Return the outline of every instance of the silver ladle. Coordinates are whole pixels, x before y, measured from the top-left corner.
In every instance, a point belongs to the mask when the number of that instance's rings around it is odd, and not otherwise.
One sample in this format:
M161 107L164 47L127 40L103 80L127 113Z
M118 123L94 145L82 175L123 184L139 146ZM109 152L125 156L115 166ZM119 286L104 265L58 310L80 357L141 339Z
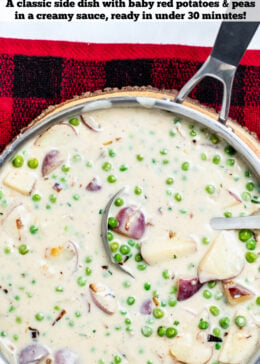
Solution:
M133 278L135 278L131 270L128 266L123 263L120 263L116 262L111 251L109 244L107 234L108 236L108 220L110 212L111 207L116 197L122 193L125 189L125 187L121 188L118 192L114 194L108 202L104 210L102 215L101 228L101 236L104 247L108 257L109 257L110 261L120 269L131 276Z
M260 229L260 215L257 215L253 216L233 217L232 218L218 217L213 218L210 220L210 224L213 229L218 230L242 229Z

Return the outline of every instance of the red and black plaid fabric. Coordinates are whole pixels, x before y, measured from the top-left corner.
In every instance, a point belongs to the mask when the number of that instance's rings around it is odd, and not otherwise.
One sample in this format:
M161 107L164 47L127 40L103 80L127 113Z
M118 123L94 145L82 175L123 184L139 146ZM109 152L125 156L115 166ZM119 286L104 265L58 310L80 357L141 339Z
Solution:
M211 48L174 45L108 44L91 44L66 42L21 40L0 38L0 150L25 126L48 106L59 103L88 91L100 90L107 87L140 86L150 85L160 89L180 89L202 64L210 53ZM236 75L230 112L230 116L249 128L260 136L260 51L248 50L242 60ZM218 82L211 79L206 79L192 91L191 97L199 100L205 105L220 109L222 96L222 87Z

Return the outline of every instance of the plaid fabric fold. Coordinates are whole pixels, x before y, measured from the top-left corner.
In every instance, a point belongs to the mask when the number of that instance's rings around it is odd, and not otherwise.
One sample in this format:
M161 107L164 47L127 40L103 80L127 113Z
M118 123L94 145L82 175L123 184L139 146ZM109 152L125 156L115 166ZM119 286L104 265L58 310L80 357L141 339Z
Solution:
M191 77L206 59L210 52L211 48L176 45L109 44L93 44L53 41L8 39L0 37L0 151L18 132L47 107L61 102L88 91L94 91L108 87L139 86L151 86L161 89L180 89ZM237 72L234 84L230 112L230 117L260 135L260 50L248 50L242 60ZM217 81L207 78L194 89L190 96L203 104L219 110L221 105L222 95L222 85Z

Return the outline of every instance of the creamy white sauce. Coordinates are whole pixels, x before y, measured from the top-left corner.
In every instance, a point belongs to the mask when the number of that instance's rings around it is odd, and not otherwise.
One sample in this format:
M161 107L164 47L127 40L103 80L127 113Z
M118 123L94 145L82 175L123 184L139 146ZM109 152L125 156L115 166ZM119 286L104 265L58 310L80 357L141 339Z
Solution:
M227 301L220 281L212 289L206 284L189 299L177 302L176 287L179 278L196 278L199 264L220 233L211 229L209 224L210 218L228 213L249 215L256 212L259 205L250 201L259 198L256 181L244 174L247 169L237 154L230 156L224 151L225 141L214 144L210 141L211 133L195 123L193 128L184 120L179 120L170 113L152 109L132 108L112 108L88 113L103 129L99 132L94 132L81 123L77 126L58 125L50 129L40 137L27 143L18 154L24 157L24 166L16 169L11 162L3 167L0 174L0 207L1 217L0 242L0 297L0 350L7 356L7 345L11 344L14 354L8 357L9 363L15 363L21 350L32 342L31 327L38 330L37 342L47 347L51 354L42 363L52 363L53 352L66 347L76 354L80 364L125 363L155 364L176 362L170 351L183 336L201 351L201 341L210 352L207 363L217 363L224 346L207 343L207 334L213 334L214 328L219 328L224 342L230 329L237 330L233 317L243 311L248 325L242 330L253 328L257 339L246 358L246 363L259 347L259 325L260 307L255 301L260 295L260 276L259 241L253 251L258 259L250 264L245 260L246 244L239 240L237 231L231 232L231 242L238 256L231 264L230 271L242 267L233 280L253 292L252 298L232 307ZM126 263L132 270L135 280L111 263L105 252L100 236L102 212L112 195L125 186L127 190L119 196L125 201L121 207L112 206L111 216L116 216L121 208L134 205L144 213L146 221L145 234L135 243L148 246L149 259L156 262L150 265L134 260L140 249L128 245L128 238L115 232L113 241L130 246L132 256ZM115 314L107 314L94 303L89 290L89 284L104 284L116 295ZM53 149L58 150L62 163L49 174L42 178L41 167L45 155ZM140 307L146 299L152 299L152 309L158 306L164 313L163 318L140 314ZM161 257L160 248L163 244L172 244L177 238L181 247L179 256ZM157 332L159 326L175 328L178 333L175 338L160 337ZM89 191L85 188L95 176L103 187L98 191ZM230 318L230 326L226 329L219 327L219 320L224 317ZM26 163L32 158L38 158L39 168L30 169ZM220 313L216 317L208 311L211 306L218 306ZM200 318L208 322L208 330L199 329ZM29 252L23 255L18 250L22 244L27 245ZM256 187L249 192L245 185L252 181ZM211 185L216 189L211 195L204 189ZM182 242L189 245L186 254L182 253ZM111 175L116 177L115 183L108 183L107 178ZM215 155L221 157L218 164L212 162ZM40 201L32 201L36 193L41 196ZM127 303L129 297L135 297L132 306ZM181 169L184 162L189 163L188 170ZM63 315L59 321L55 321L62 311ZM152 335L145 338L141 331ZM201 363L199 358L190 363ZM30 230L33 225L37 231Z

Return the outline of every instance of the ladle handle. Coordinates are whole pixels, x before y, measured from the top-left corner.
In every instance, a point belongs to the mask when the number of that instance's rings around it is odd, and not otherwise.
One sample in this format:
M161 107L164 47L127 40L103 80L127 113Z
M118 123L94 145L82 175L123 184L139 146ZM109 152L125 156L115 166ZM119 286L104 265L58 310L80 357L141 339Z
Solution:
M204 64L190 80L186 83L177 96L175 101L178 103L182 103L194 87L206 76L210 76L222 82L223 86L223 94L222 105L219 117L219 121L225 124L227 120L229 111L233 81L237 67L241 59L256 31L259 24L259 22L223 22L218 33L212 52Z
M224 63L232 65L236 67L239 65L241 59L247 48L257 29L259 22L223 22L218 33L212 52L211 51L211 56L219 60Z

